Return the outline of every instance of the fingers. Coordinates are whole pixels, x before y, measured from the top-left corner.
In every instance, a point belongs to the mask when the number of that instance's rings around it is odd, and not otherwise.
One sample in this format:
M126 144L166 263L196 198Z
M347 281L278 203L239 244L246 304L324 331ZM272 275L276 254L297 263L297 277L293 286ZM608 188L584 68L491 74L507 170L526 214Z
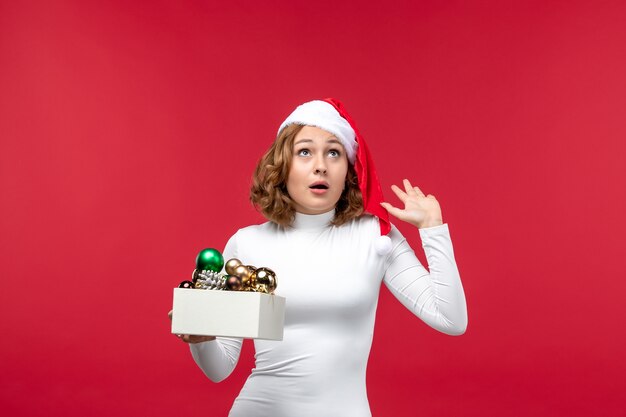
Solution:
M190 344L202 343L203 342L215 340L215 336L204 336L192 335L180 334L176 334L176 335L179 339L185 343Z
M408 179L403 179L403 183L405 190L403 190L399 187L395 185L391 186L392 190L400 200L404 203L409 196L426 197L419 187L413 186Z
M403 182L407 194L410 195L416 195L421 197L425 197L424 193L421 190L418 186L412 186L409 180L404 178Z
M389 214L393 215L394 217L401 218L402 214L403 211L400 209L395 207L388 203L382 201L381 206L384 208L389 212Z
M407 194L413 194L416 192L408 179L404 179L403 182L404 187Z
M408 195L401 189L397 186L396 185L392 185L391 188L392 190L400 200L404 203L408 197Z

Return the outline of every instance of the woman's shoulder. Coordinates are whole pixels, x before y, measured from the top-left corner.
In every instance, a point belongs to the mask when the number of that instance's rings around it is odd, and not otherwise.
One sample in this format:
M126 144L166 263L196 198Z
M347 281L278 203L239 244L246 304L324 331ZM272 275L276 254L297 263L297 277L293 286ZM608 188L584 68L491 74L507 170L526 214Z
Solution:
M254 247L267 241L271 233L273 228L275 228L271 222L265 222L265 223L246 226L239 229L229 238L225 248L225 252L230 257L235 257L239 256L240 251L245 250L246 247Z
M345 225L349 227L350 234L359 235L361 239L368 239L374 242L380 238L380 222L378 217L366 213L352 220ZM396 245L400 242L404 241L405 239L403 235L393 223L391 223L391 229L387 236L391 239L392 245Z
M354 227L372 229L379 229L379 220L376 216L366 213L365 213L360 216L353 219L346 224Z
M247 237L257 235L261 235L267 233L274 233L277 229L277 225L270 221L268 221L263 223L250 225L241 228L236 231L235 236L242 237Z

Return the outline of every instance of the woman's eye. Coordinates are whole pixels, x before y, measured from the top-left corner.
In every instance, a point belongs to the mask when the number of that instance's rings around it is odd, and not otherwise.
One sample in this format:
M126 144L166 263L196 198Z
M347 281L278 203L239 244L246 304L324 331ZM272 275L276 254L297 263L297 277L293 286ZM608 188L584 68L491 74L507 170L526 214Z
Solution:
M309 150L307 149L302 149L297 152L297 155L302 156L309 156L310 154Z
M340 152L337 150L330 150L329 153L330 156L334 158L338 157L340 156Z

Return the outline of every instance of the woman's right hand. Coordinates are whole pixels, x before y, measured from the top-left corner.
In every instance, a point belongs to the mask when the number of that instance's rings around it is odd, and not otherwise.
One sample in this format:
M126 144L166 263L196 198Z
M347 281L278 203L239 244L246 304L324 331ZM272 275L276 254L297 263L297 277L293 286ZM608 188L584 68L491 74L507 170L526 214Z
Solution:
M179 339L186 343L194 344L209 341L215 340L215 336L208 336L190 335L186 335L178 334L180 335L176 335ZM168 314L169 319L172 320L173 310L171 310Z

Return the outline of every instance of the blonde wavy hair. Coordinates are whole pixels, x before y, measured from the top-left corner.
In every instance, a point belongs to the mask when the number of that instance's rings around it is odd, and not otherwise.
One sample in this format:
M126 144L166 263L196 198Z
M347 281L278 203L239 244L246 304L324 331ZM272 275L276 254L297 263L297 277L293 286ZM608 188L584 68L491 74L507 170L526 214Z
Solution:
M250 199L255 208L259 211L269 220L281 226L290 226L294 220L295 214L294 203L288 193L286 184L290 169L293 155L293 146L295 137L304 126L297 124L291 124L281 130L276 139L257 164L252 180L252 184L250 192ZM359 217L363 212L363 200L358 184L358 179L353 166L349 162L346 180L346 186L336 206L335 216L331 224L338 226L344 224L355 218Z

